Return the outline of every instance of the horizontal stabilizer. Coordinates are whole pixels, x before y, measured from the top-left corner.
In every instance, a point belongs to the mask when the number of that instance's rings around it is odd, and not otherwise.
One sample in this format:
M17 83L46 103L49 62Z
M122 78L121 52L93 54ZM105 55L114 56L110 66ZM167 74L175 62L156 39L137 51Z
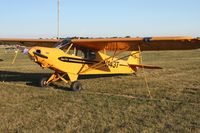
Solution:
M129 66L133 69L137 68L136 67L140 68L151 69L163 69L161 67L149 65L135 64L129 64Z

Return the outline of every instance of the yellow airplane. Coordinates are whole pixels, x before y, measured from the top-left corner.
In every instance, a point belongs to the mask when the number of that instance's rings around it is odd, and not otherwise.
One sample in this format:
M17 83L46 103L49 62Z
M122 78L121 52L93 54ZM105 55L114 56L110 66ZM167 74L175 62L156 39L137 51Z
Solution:
M132 74L137 72L138 68L157 69L161 69L161 67L154 66L141 64L141 59L140 57L141 51L156 50L181 50L196 49L200 48L200 39L196 38L188 37L149 37L141 38L121 38L87 39L59 39L61 40L53 39L20 39L0 38L0 42L17 42L23 45L32 46L27 52L30 57L34 62L38 64L43 68L48 68L55 71L49 78L43 78L40 82L41 87L47 86L51 83L61 80L70 85L73 91L80 91L82 88L82 86L78 80L79 75L92 75L121 74ZM53 45L55 47L48 47ZM69 79L64 78L68 76Z

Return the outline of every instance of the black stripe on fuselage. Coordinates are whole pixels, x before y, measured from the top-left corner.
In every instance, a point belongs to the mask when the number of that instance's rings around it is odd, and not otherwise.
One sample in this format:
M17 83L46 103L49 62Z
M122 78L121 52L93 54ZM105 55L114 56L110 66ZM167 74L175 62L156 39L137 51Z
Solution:
M94 61L85 59L82 59L70 57L61 57L57 58L61 61L66 62L76 63L85 64L89 64L100 63L98 61Z

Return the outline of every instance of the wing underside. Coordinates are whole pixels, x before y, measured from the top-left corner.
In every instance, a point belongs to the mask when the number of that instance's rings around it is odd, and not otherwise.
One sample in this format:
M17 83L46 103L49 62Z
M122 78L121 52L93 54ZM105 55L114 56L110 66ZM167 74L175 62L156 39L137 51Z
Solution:
M142 38L138 37L136 38L113 38L93 39L72 39L71 42L72 43L76 46L84 47L85 48L98 51L103 50L118 51L116 50L131 51L138 51L139 49L142 51L163 50L183 50L196 49L200 48L200 39L189 37L150 37ZM51 47L63 40L61 39L27 39L7 38L0 38L0 42L4 42L0 44L2 44L5 42L10 42L22 45L31 47L32 46L40 46Z
M163 50L183 50L196 49L200 48L200 40L196 38L188 37L150 37L146 38L121 38L101 39L73 39L72 42L75 45L99 51L100 50L109 50L113 51L117 50L134 51L138 51L140 48L142 52L143 51Z

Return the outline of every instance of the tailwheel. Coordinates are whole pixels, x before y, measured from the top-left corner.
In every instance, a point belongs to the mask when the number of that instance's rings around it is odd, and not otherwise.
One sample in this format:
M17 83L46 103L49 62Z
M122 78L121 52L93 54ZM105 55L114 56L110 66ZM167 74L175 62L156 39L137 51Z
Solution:
M39 83L40 87L45 87L49 86L49 83L47 81L48 79L49 78L45 77L41 79Z
M72 91L78 91L82 90L82 86L80 82L76 81L74 82L72 82L70 87Z

